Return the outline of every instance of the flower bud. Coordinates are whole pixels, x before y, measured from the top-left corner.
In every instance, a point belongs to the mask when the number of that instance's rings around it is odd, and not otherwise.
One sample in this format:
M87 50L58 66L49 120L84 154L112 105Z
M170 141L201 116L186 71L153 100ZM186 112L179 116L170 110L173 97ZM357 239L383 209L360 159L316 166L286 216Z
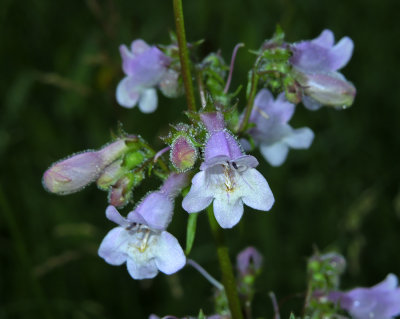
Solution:
M88 151L74 155L66 159L53 164L43 175L43 186L50 192L63 195L72 193L78 191L96 179L106 167L124 154L128 149L124 139L120 139L104 147L98 151Z
M120 159L111 164L107 167L104 170L97 180L96 183L99 188L103 190L108 190L109 187L117 182L126 172L126 171L122 166L123 161L124 160Z
M316 73L312 74L302 73L299 72L296 76L296 79L303 88L303 93L317 102L322 105L346 108L352 105L356 94L356 89L353 84L345 79L340 73L336 72Z
M108 200L109 204L118 207L122 207L128 203L132 197L132 188L137 185L143 180L144 176L142 172L138 172L134 173L130 172L121 177L115 184L113 184L109 191L109 195Z
M198 152L196 147L193 144L189 137L182 135L178 135L171 144L170 159L175 168L179 171L182 172L186 171L192 168L196 161L198 156Z
M168 69L166 73L163 76L159 84L159 87L161 91L166 97L173 98L181 96L184 92L182 82L180 78L179 77L179 73L172 69Z
M262 257L260 253L253 247L247 247L247 248L240 252L237 257L237 267L240 274L243 277L250 274L256 274L260 271L262 263Z

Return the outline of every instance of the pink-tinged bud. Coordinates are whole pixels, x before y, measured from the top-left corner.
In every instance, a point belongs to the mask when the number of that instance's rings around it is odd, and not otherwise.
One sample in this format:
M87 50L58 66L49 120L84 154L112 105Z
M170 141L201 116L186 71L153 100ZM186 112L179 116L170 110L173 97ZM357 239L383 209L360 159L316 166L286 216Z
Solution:
M237 257L237 268L241 276L251 275L255 275L256 274L260 271L262 263L262 257L260 253L253 247L247 247L247 248L240 252Z
M346 108L352 105L356 94L356 88L352 83L348 81L338 72L327 72L325 73L316 73L312 74L300 73L296 78L299 83L304 89L304 94L322 105L337 107Z
M111 164L105 168L97 180L96 183L99 188L103 190L108 190L109 187L117 182L126 172L126 171L122 166L123 161L124 160L120 159Z
M121 178L114 184L112 186L109 191L109 195L108 200L109 204L118 207L122 207L126 205L131 199L133 194L132 192L132 188L139 183L144 177L142 173L128 173Z
M104 147L98 151L88 151L74 155L66 159L60 161L52 165L43 175L43 186L50 192L62 195L73 193L78 191L98 178L105 168L125 153L128 149L124 139L120 139Z
M186 135L180 135L171 143L170 159L172 163L177 170L181 172L187 171L193 167L198 157L198 153L197 149L193 144L191 140Z

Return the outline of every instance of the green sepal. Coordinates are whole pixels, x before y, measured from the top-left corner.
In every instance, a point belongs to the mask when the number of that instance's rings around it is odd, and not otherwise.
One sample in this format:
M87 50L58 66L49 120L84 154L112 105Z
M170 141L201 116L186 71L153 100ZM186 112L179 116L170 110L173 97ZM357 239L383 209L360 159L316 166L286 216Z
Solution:
M195 237L197 224L198 213L190 213L189 216L187 226L186 246L185 253L187 257L189 255L193 245Z

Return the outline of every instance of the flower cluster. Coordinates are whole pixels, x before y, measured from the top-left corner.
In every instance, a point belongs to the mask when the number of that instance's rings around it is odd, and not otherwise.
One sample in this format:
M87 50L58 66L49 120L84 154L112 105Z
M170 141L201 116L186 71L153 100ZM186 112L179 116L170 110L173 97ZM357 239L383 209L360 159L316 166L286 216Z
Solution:
M43 175L43 185L50 193L69 194L80 190L94 181L100 189L108 191L108 204L106 218L118 225L107 233L98 250L98 255L111 265L126 264L129 275L135 279L154 278L159 271L171 275L186 266L186 256L177 239L166 230L173 219L175 199L183 193L182 207L189 215L186 254L189 254L194 239L197 213L206 209L213 213L220 228L231 228L237 225L243 216L245 205L259 211L270 211L275 200L266 178L255 168L260 164L255 157L245 153L257 146L265 159L273 166L283 165L290 149L309 149L315 136L309 127L293 128L289 123L295 112L296 104L302 102L308 110L316 110L323 106L345 108L353 103L356 92L354 85L339 72L351 59L354 44L350 38L344 37L335 45L332 31L324 30L316 39L287 44L280 32L261 46L249 75L245 107L242 113L238 110L240 86L233 94L229 92L237 50L244 44L238 44L233 52L229 68L219 53L212 53L198 63L193 62L202 109L198 110L192 104L186 114L190 122L171 125L167 136L161 138L167 146L156 152L141 136L123 134L99 150L91 150L79 153L55 163ZM335 253L322 255L316 254L308 260L309 285L304 309L313 319L337 314L338 307L357 319L377 318L388 319L400 314L400 291L396 276L391 274L381 283L371 288L358 288L345 292L339 291L339 278L345 267L345 258ZM182 93L180 60L185 64L174 39L169 46L151 46L139 39L132 42L130 48L121 44L122 69L125 75L116 88L116 101L125 108L132 108L137 105L144 114L154 112L158 104L157 88L167 97L176 97ZM262 255L252 246L238 254L237 262L239 295L246 307L250 306L254 291L254 282L261 269ZM133 201L133 190L147 177L156 177L162 180L161 188L148 193L124 218L117 209ZM230 285L224 287L199 266L198 270L217 288L222 310L209 318L224 318L235 317L231 307L232 297L238 291L225 291ZM211 215L212 230L218 239L215 222ZM229 257L219 256L221 264L229 263ZM186 47L192 51L197 45L190 44ZM198 318L207 318L200 312ZM244 310L250 318L249 309Z

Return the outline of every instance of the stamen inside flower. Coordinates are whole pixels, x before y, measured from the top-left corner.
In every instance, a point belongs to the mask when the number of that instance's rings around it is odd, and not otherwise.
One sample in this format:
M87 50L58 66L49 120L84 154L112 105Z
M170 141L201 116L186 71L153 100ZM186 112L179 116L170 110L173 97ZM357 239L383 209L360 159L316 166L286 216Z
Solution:
M224 165L224 169L225 183L224 181L225 187L227 192L231 192L234 190L235 186L235 171L233 170L232 169L229 163L227 164L229 165ZM232 166L236 169L237 169L237 167L236 163L232 162Z

